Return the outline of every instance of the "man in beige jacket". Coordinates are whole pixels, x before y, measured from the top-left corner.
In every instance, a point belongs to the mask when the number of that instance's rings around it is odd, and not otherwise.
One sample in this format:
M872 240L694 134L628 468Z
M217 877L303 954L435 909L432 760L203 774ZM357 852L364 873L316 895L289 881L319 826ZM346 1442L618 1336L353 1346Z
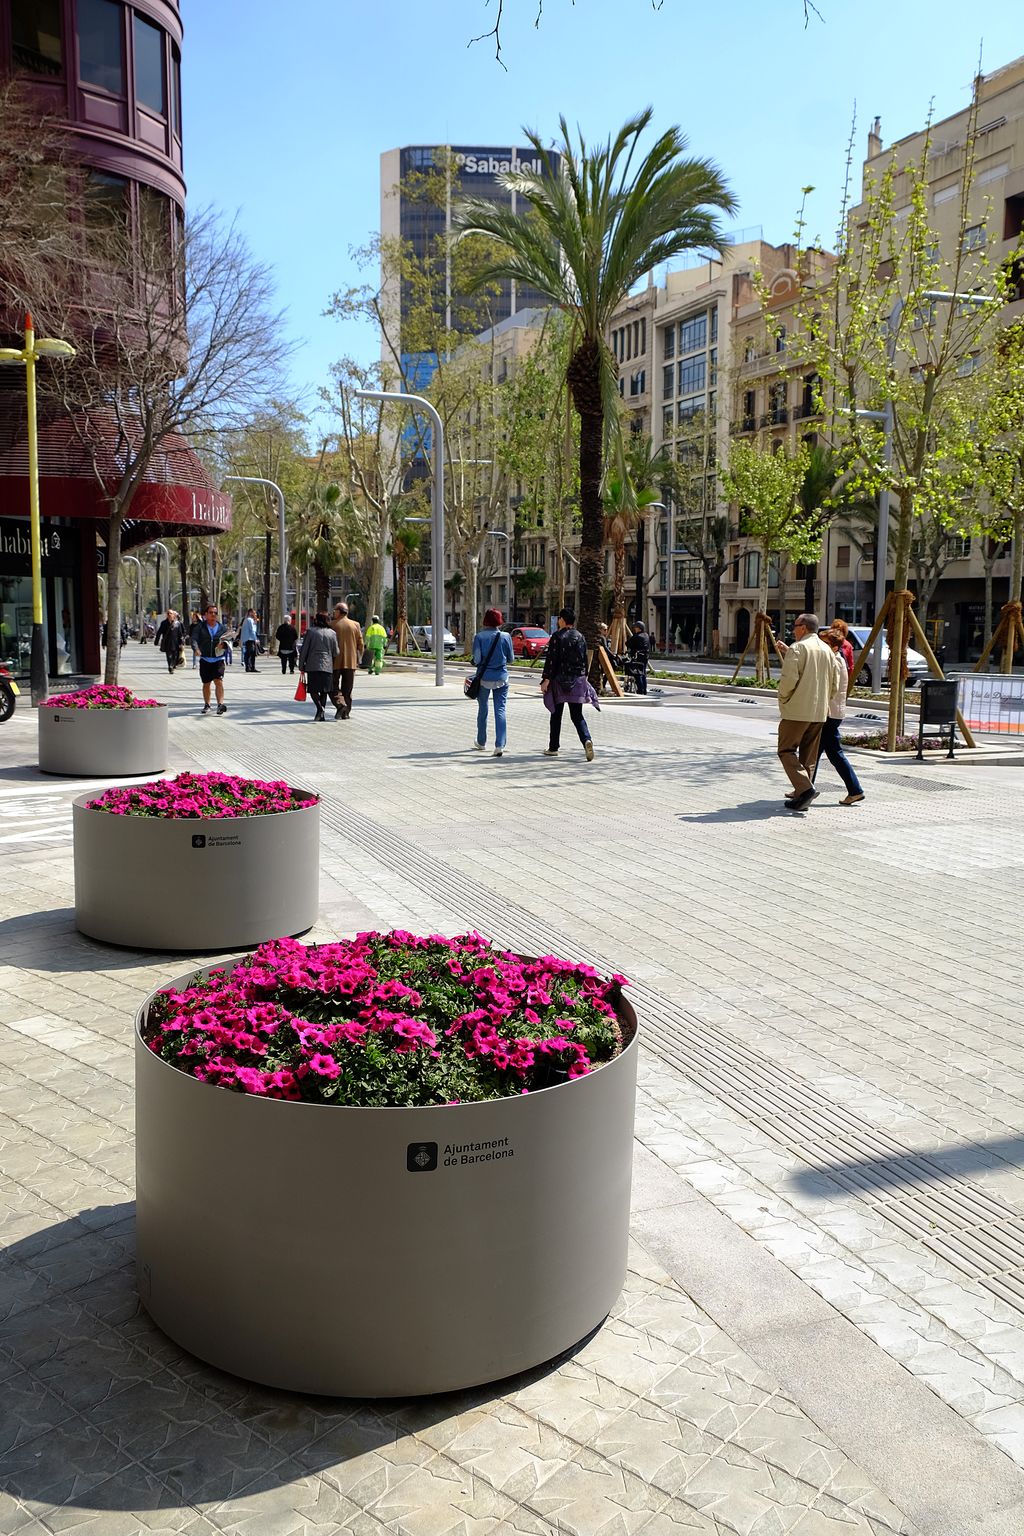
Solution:
M804 612L794 622L794 644L788 647L781 645L777 648L784 657L778 692L780 719L778 735L778 755L793 787L793 793L785 799L790 810L802 810L817 794L812 781L823 725L828 716L830 701L842 680L840 670L843 664L834 652L818 636L819 621L816 615Z
M339 603L334 606L334 617L330 627L338 639L338 654L334 660L333 692L331 696L336 708L335 719L349 719L352 707L352 695L355 673L364 649L363 637L360 625L349 617L347 604Z

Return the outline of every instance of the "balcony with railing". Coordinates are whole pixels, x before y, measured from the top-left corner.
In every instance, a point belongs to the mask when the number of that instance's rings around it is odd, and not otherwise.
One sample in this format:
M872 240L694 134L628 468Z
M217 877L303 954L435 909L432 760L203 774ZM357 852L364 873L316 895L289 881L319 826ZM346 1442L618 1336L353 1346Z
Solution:
M749 433L754 431L757 425L756 418L752 415L746 415L730 423L729 430L730 436L738 436Z
M760 424L761 428L773 426L786 425L789 420L789 409L785 406L776 406L763 413L760 418Z

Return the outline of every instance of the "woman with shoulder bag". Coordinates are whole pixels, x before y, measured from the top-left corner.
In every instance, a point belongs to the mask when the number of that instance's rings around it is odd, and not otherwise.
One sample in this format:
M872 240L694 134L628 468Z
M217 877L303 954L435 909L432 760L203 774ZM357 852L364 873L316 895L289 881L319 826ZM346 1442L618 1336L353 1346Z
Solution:
M316 707L314 721L325 721L324 710L332 685L334 659L338 653L338 640L334 632L329 626L328 616L323 613L316 613L312 627L307 630L303 638L298 661L300 672L306 677L309 693Z
M507 720L506 711L509 681L508 665L513 659L513 649L510 635L501 630L502 614L498 609L489 608L484 615L483 627L474 637L472 647L472 659L477 669L474 683L478 682L476 750L485 751L487 741L488 699L493 698L495 730L495 745L494 756L500 758L503 754L507 739Z

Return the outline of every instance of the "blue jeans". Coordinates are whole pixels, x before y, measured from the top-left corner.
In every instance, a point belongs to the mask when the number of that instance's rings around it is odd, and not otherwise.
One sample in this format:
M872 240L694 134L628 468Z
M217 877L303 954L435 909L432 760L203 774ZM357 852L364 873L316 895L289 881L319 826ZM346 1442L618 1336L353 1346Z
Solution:
M822 756L826 757L844 783L848 794L860 795L863 791L854 769L844 753L840 737L843 721L830 717L824 723L821 734L819 764Z
M488 698L492 696L494 703L495 737L495 750L504 750L507 738L507 728L506 709L508 693L508 683L494 688L482 686L478 696L477 741L480 745L487 745Z

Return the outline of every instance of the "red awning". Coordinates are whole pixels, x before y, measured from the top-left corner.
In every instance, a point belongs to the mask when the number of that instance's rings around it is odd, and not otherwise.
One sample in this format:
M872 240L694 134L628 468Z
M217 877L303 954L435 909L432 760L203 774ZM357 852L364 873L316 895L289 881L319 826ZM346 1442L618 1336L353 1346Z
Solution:
M153 456L144 479L133 499L125 529L128 544L146 542L162 532L200 534L223 532L231 527L231 498L218 491L201 460L183 437L169 434ZM71 419L52 417L39 423L40 514L44 517L64 517L106 522L109 513L103 487ZM6 389L0 393L0 502L6 515L29 516L28 465L24 396ZM97 466L107 487L115 486L123 464L124 444L111 411L89 421L89 438L101 440Z

